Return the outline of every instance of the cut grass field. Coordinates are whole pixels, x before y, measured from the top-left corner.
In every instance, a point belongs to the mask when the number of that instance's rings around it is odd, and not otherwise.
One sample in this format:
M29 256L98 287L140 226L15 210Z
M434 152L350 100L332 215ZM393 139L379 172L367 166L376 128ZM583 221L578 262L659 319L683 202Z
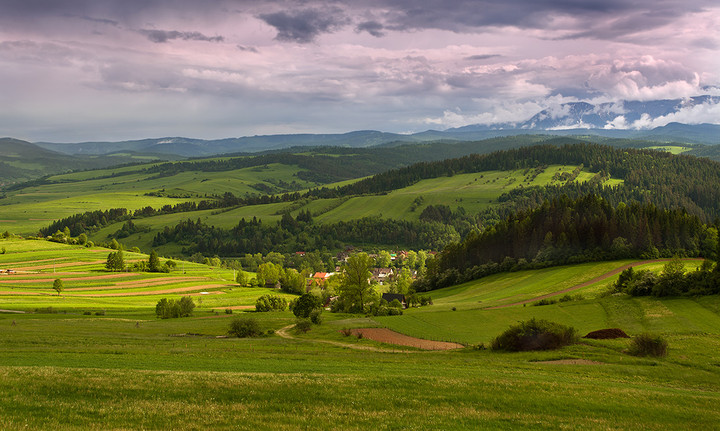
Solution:
M615 297L595 298L603 286L587 286L577 290L587 299L540 307L522 306L488 309L490 305L504 304L580 284L628 263L620 261L503 274L431 293L435 305L406 311L403 316L370 319L351 315L323 313L325 322L305 334L284 338L274 335L253 339L217 338L227 334L229 322L239 314L256 318L264 330L278 330L295 322L291 312L217 314L213 308L231 303L248 304L267 289L234 288L221 295L207 295L190 318L158 320L153 312L157 297L140 296L91 298L72 296L88 291L69 289L107 287L109 291L142 291L134 283L147 282L147 289L165 288L188 276L187 284L203 278L224 284L231 272L188 263L183 274L135 274L125 277L90 280L103 272L80 264L108 251L47 243L43 241L0 241L9 252L0 256L0 267L34 261L38 266L58 257L62 262L79 262L73 271L62 268L68 290L60 296L0 295L0 309L28 311L52 306L58 313L0 313L0 429L356 429L676 429L714 429L720 418L720 298L716 297L662 299ZM517 321L536 316L574 325L582 332L616 326L633 335L648 330L662 335L670 341L669 355L662 359L635 358L625 353L629 340L588 340L554 352L498 353L486 350L420 351L340 335L341 328L393 327L403 333L433 339L448 337L469 344L485 342ZM52 279L52 269L17 277ZM345 345L379 347L379 351L347 349ZM32 289L51 291L50 283ZM661 262L648 267L658 270Z

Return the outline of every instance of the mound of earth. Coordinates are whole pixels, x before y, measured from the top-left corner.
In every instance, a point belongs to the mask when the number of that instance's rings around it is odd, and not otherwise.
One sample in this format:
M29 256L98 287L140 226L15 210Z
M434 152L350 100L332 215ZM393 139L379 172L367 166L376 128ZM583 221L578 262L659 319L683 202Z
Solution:
M626 338L630 338L624 331L618 328L612 328L608 329L604 329L590 332L582 338L595 339L609 339Z

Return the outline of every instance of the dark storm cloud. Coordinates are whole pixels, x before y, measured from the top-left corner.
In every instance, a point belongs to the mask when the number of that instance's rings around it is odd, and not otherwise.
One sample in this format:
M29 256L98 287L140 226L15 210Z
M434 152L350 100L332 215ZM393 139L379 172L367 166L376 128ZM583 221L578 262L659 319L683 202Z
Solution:
M497 54L484 54L480 55L474 55L466 57L465 56L465 60L478 61L484 60L501 57L501 55Z
M260 53L259 52L255 47L241 45L237 45L237 47L240 51L256 53Z
M325 33L330 33L348 24L348 20L338 9L331 12L322 11L314 9L306 9L292 12L286 12L284 11L259 15L259 18L275 28L278 32L276 38L281 41L289 41L299 43L307 43L311 42L319 35Z
M427 29L441 29L460 33L477 31L490 27L512 26L530 29L567 30L573 33L567 38L583 38L612 39L642 31L649 30L668 24L680 17L716 4L715 0L690 0L686 1L664 0L642 0L630 2L623 0L510 0L502 2L487 0L426 0L421 3L414 0L363 1L366 7L384 11L383 19L373 23L381 28L408 31ZM554 21L558 17L571 18L571 23Z
M175 39L199 41L218 42L224 41L224 37L220 36L216 36L210 37L198 32L164 31L166 30L139 30L140 33L148 37L149 40L156 43L164 43Z
M362 32L364 31L376 37L381 37L385 35L384 26L380 23L376 21L367 21L361 23L357 25L356 30L358 32Z

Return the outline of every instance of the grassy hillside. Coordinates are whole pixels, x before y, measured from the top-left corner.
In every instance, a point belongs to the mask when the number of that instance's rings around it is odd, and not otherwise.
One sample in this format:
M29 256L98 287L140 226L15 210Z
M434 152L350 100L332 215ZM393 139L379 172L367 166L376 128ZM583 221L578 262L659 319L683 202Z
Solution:
M714 334L720 334L720 297L711 297L668 299L663 300L647 297L603 297L603 292L618 278L617 274L589 284L584 284L637 261L613 261L498 274L467 283L431 292L434 305L426 308L413 309L399 317L380 317L375 319L388 327L410 335L444 341L453 341L468 344L487 343L512 322L538 317L574 326L584 333L603 328L620 327L630 333L649 331L673 334L686 334L709 331ZM566 295L572 295L572 300L544 306L533 306L534 300L551 294L555 301ZM665 262L654 262L641 265L635 268L660 271ZM699 260L686 260L686 267L689 271L699 265ZM557 293L581 285L582 287L563 293Z
M84 249L38 241L0 241L8 252L0 257L0 267L34 268L3 278L1 302L1 310L22 311L53 306L58 313L0 313L0 392L0 428L53 429L206 429L210 428L317 429L417 428L630 429L713 429L720 417L716 407L720 400L719 297L658 299L617 297L595 298L598 285L577 290L587 299L540 307L487 308L585 282L629 262L615 262L506 274L434 293L434 305L406 311L406 315L376 319L378 323L428 338L442 336L472 342L484 342L518 320L537 316L575 325L581 331L618 326L633 335L645 330L661 333L671 342L667 359L636 358L627 354L628 340L587 341L556 351L511 354L469 349L429 352L343 337L339 328L377 326L377 322L358 316L324 313L325 322L306 334L283 338L277 335L251 339L224 338L233 315L212 312L214 305L247 304L265 289L202 288L222 293L203 295L203 305L189 318L161 320L154 317L155 296L141 294L169 287L226 282L227 272L187 263L186 274L133 274L100 282L88 279L103 272L92 262L108 250ZM292 313L241 313L257 318L263 330L278 330L293 323ZM59 297L41 282L19 283L32 278L52 278L65 277L67 290ZM121 291L130 296L100 296Z
M501 194L519 187L540 186L550 184L564 184L565 181L552 179L557 174L572 172L577 166L554 165L549 167L533 178L526 170L500 171L491 171L474 174L466 174L423 180L411 186L382 195L310 200L294 202L246 206L225 211L211 210L172 214L140 219L135 222L139 225L150 227L153 232L137 233L121 240L125 245L138 247L149 252L154 234L165 226L172 226L185 219L201 220L206 224L228 229L236 226L241 218L249 219L256 217L270 223L278 221L283 211L290 211L294 216L301 211L310 211L318 223L332 223L357 219L364 217L377 217L400 220L418 220L423 209L429 205L446 205L455 210L461 206L469 213L475 213L496 204L496 200ZM103 242L122 227L123 221L110 225L90 235L92 241ZM171 254L179 252L179 246L169 245L160 247L161 252ZM594 176L589 172L581 172L576 181L586 181ZM423 202L412 211L413 202L420 198ZM620 180L609 179L606 184L620 184Z

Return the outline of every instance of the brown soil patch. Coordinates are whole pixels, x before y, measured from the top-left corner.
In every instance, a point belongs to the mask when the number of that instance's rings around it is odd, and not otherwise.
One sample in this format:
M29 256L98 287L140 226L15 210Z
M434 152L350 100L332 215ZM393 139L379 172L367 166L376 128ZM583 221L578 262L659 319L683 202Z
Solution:
M444 342L428 340L412 337L402 334L396 332L386 328L361 328L352 330L354 335L362 334L362 337L376 341L391 344L407 346L419 348L425 350L448 350L461 348L465 347L459 343Z
M629 268L646 264L665 262L672 260L670 259L656 259L654 260L649 260L628 264L585 282L559 291L543 295L530 299L512 303L486 308L489 309L496 309L525 304L534 302L573 291L593 284L613 276ZM692 259L695 260L703 260L701 259Z
M609 339L626 338L630 338L624 331L618 328L612 328L608 329L604 329L590 332L582 338L593 339Z
M170 289L152 291L132 292L123 292L100 294L74 294L73 297L111 297L134 296L143 296L165 294L174 293L189 292L214 288L235 287L237 286L235 285L206 284L207 285L202 285L185 287Z
M604 365L604 363L600 362L583 359L560 359L562 360L542 361L538 361L535 363L548 364L574 365Z

